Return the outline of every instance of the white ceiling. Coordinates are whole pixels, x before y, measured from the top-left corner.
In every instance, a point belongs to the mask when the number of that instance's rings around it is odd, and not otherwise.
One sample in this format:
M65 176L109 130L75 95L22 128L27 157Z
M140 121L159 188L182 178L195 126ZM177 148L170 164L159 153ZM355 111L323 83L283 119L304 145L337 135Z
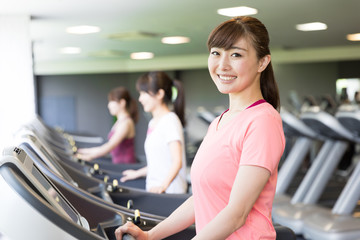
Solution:
M360 0L225 0L89 0L0 0L0 14L27 14L32 17L30 30L34 48L35 70L37 74L52 74L129 71L146 70L153 68L191 68L206 66L207 49L205 44L209 33L215 26L229 18L217 14L216 10L220 8L240 6L247 6L257 8L259 12L255 17L259 18L267 27L270 34L273 57L273 61L319 61L360 59L360 42L351 42L346 39L346 34L360 32ZM70 35L65 32L66 27L75 25L93 25L101 27L100 33L85 35ZM130 40L117 40L109 39L109 35L114 34L135 32L148 32L158 34L156 37ZM296 24L317 21L328 24L328 29L324 31L310 32L300 32L295 29ZM186 36L191 38L190 43L179 45L165 45L160 42L161 37L174 35ZM155 56L154 60L146 60L134 61L129 58L130 52L149 51L154 52ZM59 48L68 46L81 47L82 53L78 55L62 55L58 53ZM116 56L98 56L115 52Z

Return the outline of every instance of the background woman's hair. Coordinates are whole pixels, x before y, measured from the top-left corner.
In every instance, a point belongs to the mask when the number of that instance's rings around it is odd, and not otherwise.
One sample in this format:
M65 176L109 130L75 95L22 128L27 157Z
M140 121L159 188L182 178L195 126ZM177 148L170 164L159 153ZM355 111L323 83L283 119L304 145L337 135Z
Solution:
M207 44L209 51L213 47L223 48L227 50L231 48L240 38L244 38L248 40L255 49L258 59L260 59L267 55L270 55L269 43L270 41L267 29L259 20L253 17L245 16L239 16L224 22L218 26L210 33ZM262 94L265 100L271 104L275 109L279 110L280 106L280 100L278 88L275 79L271 60L266 69L261 73L260 80L260 86Z
M124 99L126 103L126 108L134 122L136 123L138 120L138 112L137 103L135 99L133 99L128 90L124 87L119 87L112 89L108 94L108 100L111 101L115 101L117 102L121 100L122 99Z
M152 95L156 94L160 89L164 89L164 95L163 102L166 104L173 104L174 110L181 122L184 127L186 123L185 118L185 101L184 90L181 81L171 79L165 72L159 71L152 71L154 72L149 72L141 76L138 80L136 86L138 91L146 92ZM176 97L173 101L174 93L174 86L176 89Z

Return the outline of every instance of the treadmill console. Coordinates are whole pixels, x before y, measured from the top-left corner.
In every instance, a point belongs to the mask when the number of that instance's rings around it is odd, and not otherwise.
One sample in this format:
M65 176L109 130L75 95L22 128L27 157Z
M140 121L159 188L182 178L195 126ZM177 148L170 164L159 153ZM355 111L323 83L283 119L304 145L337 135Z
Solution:
M0 166L4 164L15 164L22 174L29 180L28 185L41 197L48 203L64 216L70 219L74 222L89 230L89 226L85 218L83 218L61 193L49 179L41 172L31 159L26 155L25 151L20 148L16 147L4 149L3 157L0 162Z

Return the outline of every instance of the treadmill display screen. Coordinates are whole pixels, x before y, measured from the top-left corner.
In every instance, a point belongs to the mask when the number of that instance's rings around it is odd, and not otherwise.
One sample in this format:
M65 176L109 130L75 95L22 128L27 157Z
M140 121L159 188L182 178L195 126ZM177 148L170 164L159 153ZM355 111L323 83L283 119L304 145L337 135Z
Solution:
M39 171L35 165L33 165L32 172L33 175L39 182L47 191L52 198L58 203L58 206L54 206L54 204L49 203L55 207L55 208L63 210L67 215L70 219L71 218L74 222L79 223L79 216L77 212L63 197L58 191L57 189L53 187L52 183L48 181L46 177Z

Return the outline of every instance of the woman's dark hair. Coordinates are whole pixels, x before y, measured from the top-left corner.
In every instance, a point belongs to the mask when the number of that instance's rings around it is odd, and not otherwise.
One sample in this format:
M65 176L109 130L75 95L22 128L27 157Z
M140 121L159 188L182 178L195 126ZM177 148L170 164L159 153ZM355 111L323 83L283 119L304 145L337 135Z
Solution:
M174 112L176 113L184 127L186 123L185 120L185 113L184 109L185 107L185 103L184 90L181 81L171 79L165 72L159 71L152 71L154 72L149 72L141 76L137 81L136 87L139 92L141 91L146 92L152 95L156 94L160 89L164 89L164 96L163 101L166 105L172 103L174 108Z
M124 99L126 103L126 108L134 122L136 123L138 120L138 110L136 100L132 98L128 90L124 87L119 87L112 89L108 94L108 100L110 101L114 101L118 102L122 99Z
M218 26L210 33L207 44L209 51L213 47L223 48L227 50L231 48L240 38L246 38L252 45L255 48L258 59L260 59L267 55L270 55L269 43L270 41L267 29L258 19L247 16L240 16L226 21ZM280 100L278 88L275 78L271 62L270 62L265 70L261 73L260 80L260 86L262 94L265 100L272 105L275 109L279 110L280 104Z

